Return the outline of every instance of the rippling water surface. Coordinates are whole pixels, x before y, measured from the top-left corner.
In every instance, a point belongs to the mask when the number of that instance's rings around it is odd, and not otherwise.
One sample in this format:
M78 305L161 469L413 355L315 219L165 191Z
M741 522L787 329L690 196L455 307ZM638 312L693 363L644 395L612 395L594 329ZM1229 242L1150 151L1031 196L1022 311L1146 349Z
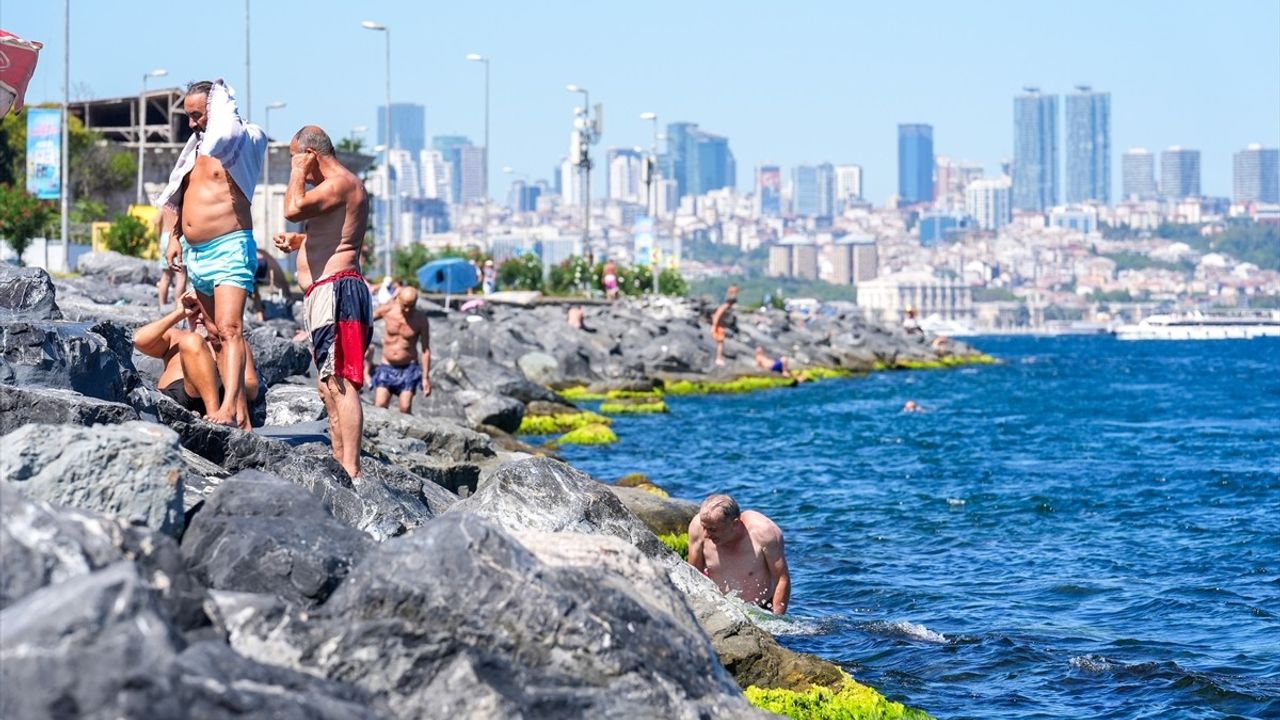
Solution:
M604 480L639 470L679 497L696 498L723 491L774 519L785 532L794 585L791 623L782 627L787 646L836 660L887 694L944 718L1031 718L1280 717L1280 341L1190 343L1123 343L1108 337L1081 338L983 338L974 343L1004 361L998 366L936 372L884 373L738 397L672 398L669 416L618 420L619 445L566 451L570 461ZM898 412L908 398L928 408L921 415Z

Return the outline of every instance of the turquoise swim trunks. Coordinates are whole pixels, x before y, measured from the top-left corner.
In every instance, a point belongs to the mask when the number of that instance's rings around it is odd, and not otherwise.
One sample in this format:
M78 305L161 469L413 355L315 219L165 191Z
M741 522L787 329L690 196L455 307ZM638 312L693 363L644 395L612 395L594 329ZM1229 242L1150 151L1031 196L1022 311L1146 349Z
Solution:
M255 290L254 278L258 264L255 240L250 230L237 230L196 245L182 241L183 260L189 282L198 293L211 297L217 285L231 285L242 288L250 294Z

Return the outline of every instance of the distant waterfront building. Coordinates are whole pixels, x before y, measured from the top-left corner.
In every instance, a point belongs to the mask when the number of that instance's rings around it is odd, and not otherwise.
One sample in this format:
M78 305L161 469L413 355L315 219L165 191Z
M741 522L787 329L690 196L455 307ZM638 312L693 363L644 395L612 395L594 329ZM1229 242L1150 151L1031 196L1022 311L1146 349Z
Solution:
M1155 159L1154 154L1144 148L1131 148L1125 152L1122 158L1122 191L1123 199L1129 201L1138 201L1155 199L1158 195L1158 191L1155 177Z
M1038 88L1030 87L1014 99L1014 154L1012 170L1014 209L1042 212L1058 203L1057 95L1042 94Z
M392 103L390 107L391 111L391 132L394 139L392 146L399 150L407 151L415 158L425 147L425 107L419 104L407 103ZM376 130L377 144L386 145L386 105L379 105L377 109L377 125Z
M1280 203L1280 150L1273 148L1264 148L1258 144L1251 144L1245 149L1235 153L1233 165L1233 199L1238 203L1252 202L1271 203Z
M898 172L899 176L898 191L901 204L911 204L932 202L934 194L933 186L934 155L932 126L927 124L899 124L898 129Z
M463 204L485 200L486 182L486 148L470 145L466 145L459 149L460 168L459 201Z
M781 171L778 165L762 165L757 169L756 180L756 193L757 211L760 216L775 217L781 215L781 202L782 188Z
M440 152L445 162L450 164L450 180L451 184L450 197L452 202L461 202L462 167L461 156L461 147L470 146L471 142L466 136L446 135L432 137L432 149Z
M979 228L989 231L997 231L1012 222L1012 181L1007 175L1000 178L977 180L969 184L965 191L965 211L972 217Z
M945 320L971 320L974 314L971 288L959 279L937 278L930 273L905 271L857 283L857 304L862 307L870 320L882 322L893 327L900 327L907 309L914 309L921 319L936 315Z
M837 214L844 212L848 205L862 199L863 175L862 167L858 165L839 165L834 167L835 177L835 210Z
M606 155L606 197L611 200L632 203L639 203L643 196L642 176L644 159L641 153L631 148L610 148Z
M1110 94L1105 92L1095 92L1088 86L1076 86L1076 91L1066 95L1065 111L1066 131L1066 202L1081 203L1092 200L1107 204L1110 200Z
M832 266L831 283L841 285L852 285L874 279L878 273L878 255L874 238L868 237L846 236L832 245L829 254Z
M1173 200L1191 197L1201 196L1200 179L1200 151L1178 146L1172 146L1160 154L1160 194L1167 199Z
M818 217L820 207L818 170L816 166L802 165L793 168L792 177L792 214L798 217Z
M696 123L676 122L667 125L667 153L664 159L663 175L675 179L678 199L690 195L698 196L717 189L736 186L736 162L730 149L727 138L700 130Z
M772 277L786 277L818 280L818 249L816 244L800 236L782 240L784 241L769 247L769 262L767 267L768 275Z

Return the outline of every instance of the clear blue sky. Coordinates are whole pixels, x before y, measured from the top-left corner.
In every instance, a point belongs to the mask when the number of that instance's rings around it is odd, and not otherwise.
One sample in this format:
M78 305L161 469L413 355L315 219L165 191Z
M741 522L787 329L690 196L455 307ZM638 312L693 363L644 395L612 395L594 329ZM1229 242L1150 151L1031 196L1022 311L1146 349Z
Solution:
M840 2L491 2L252 0L252 118L261 123L265 103L285 100L289 107L272 113L272 136L285 137L304 123L317 123L338 137L358 125L372 126L384 95L383 36L360 28L360 20L373 19L392 27L393 100L426 105L428 135L462 133L480 142L483 125L482 67L463 58L473 51L492 57L492 192L504 198L503 164L541 179L566 154L574 97L563 89L568 82L586 86L605 109L604 147L649 145L651 132L638 113L655 110L663 123L683 119L729 137L738 163L738 187L753 188L753 168L764 161L790 165L826 161L863 165L866 197L880 204L896 191L896 124L906 121L933 124L936 153L985 164L990 172L1012 154L1012 97L1025 84L1062 94L1081 82L1112 93L1113 197L1120 192L1119 154L1132 145L1157 151L1174 144L1201 149L1205 194L1230 196L1232 153L1253 141L1280 147L1280 4L1277 0L1028 2L1001 0L900 3ZM244 92L244 0L178 3L71 0L72 97L114 97L136 94L145 71L167 67L171 84L220 75ZM0 0L0 27L46 44L28 99L35 102L62 99L63 16L61 0Z

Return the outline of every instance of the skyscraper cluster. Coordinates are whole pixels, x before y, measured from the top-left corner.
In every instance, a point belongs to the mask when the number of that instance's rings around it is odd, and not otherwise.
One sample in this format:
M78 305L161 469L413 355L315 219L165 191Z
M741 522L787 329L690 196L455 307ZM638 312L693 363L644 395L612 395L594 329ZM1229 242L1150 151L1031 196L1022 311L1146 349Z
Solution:
M1028 87L1014 98L1014 151L1012 169L1013 207L1019 210L1043 212L1060 203L1058 132L1058 95L1043 92L1037 87ZM1110 93L1093 91L1090 86L1080 85L1065 97L1066 157L1066 203L1110 202Z

